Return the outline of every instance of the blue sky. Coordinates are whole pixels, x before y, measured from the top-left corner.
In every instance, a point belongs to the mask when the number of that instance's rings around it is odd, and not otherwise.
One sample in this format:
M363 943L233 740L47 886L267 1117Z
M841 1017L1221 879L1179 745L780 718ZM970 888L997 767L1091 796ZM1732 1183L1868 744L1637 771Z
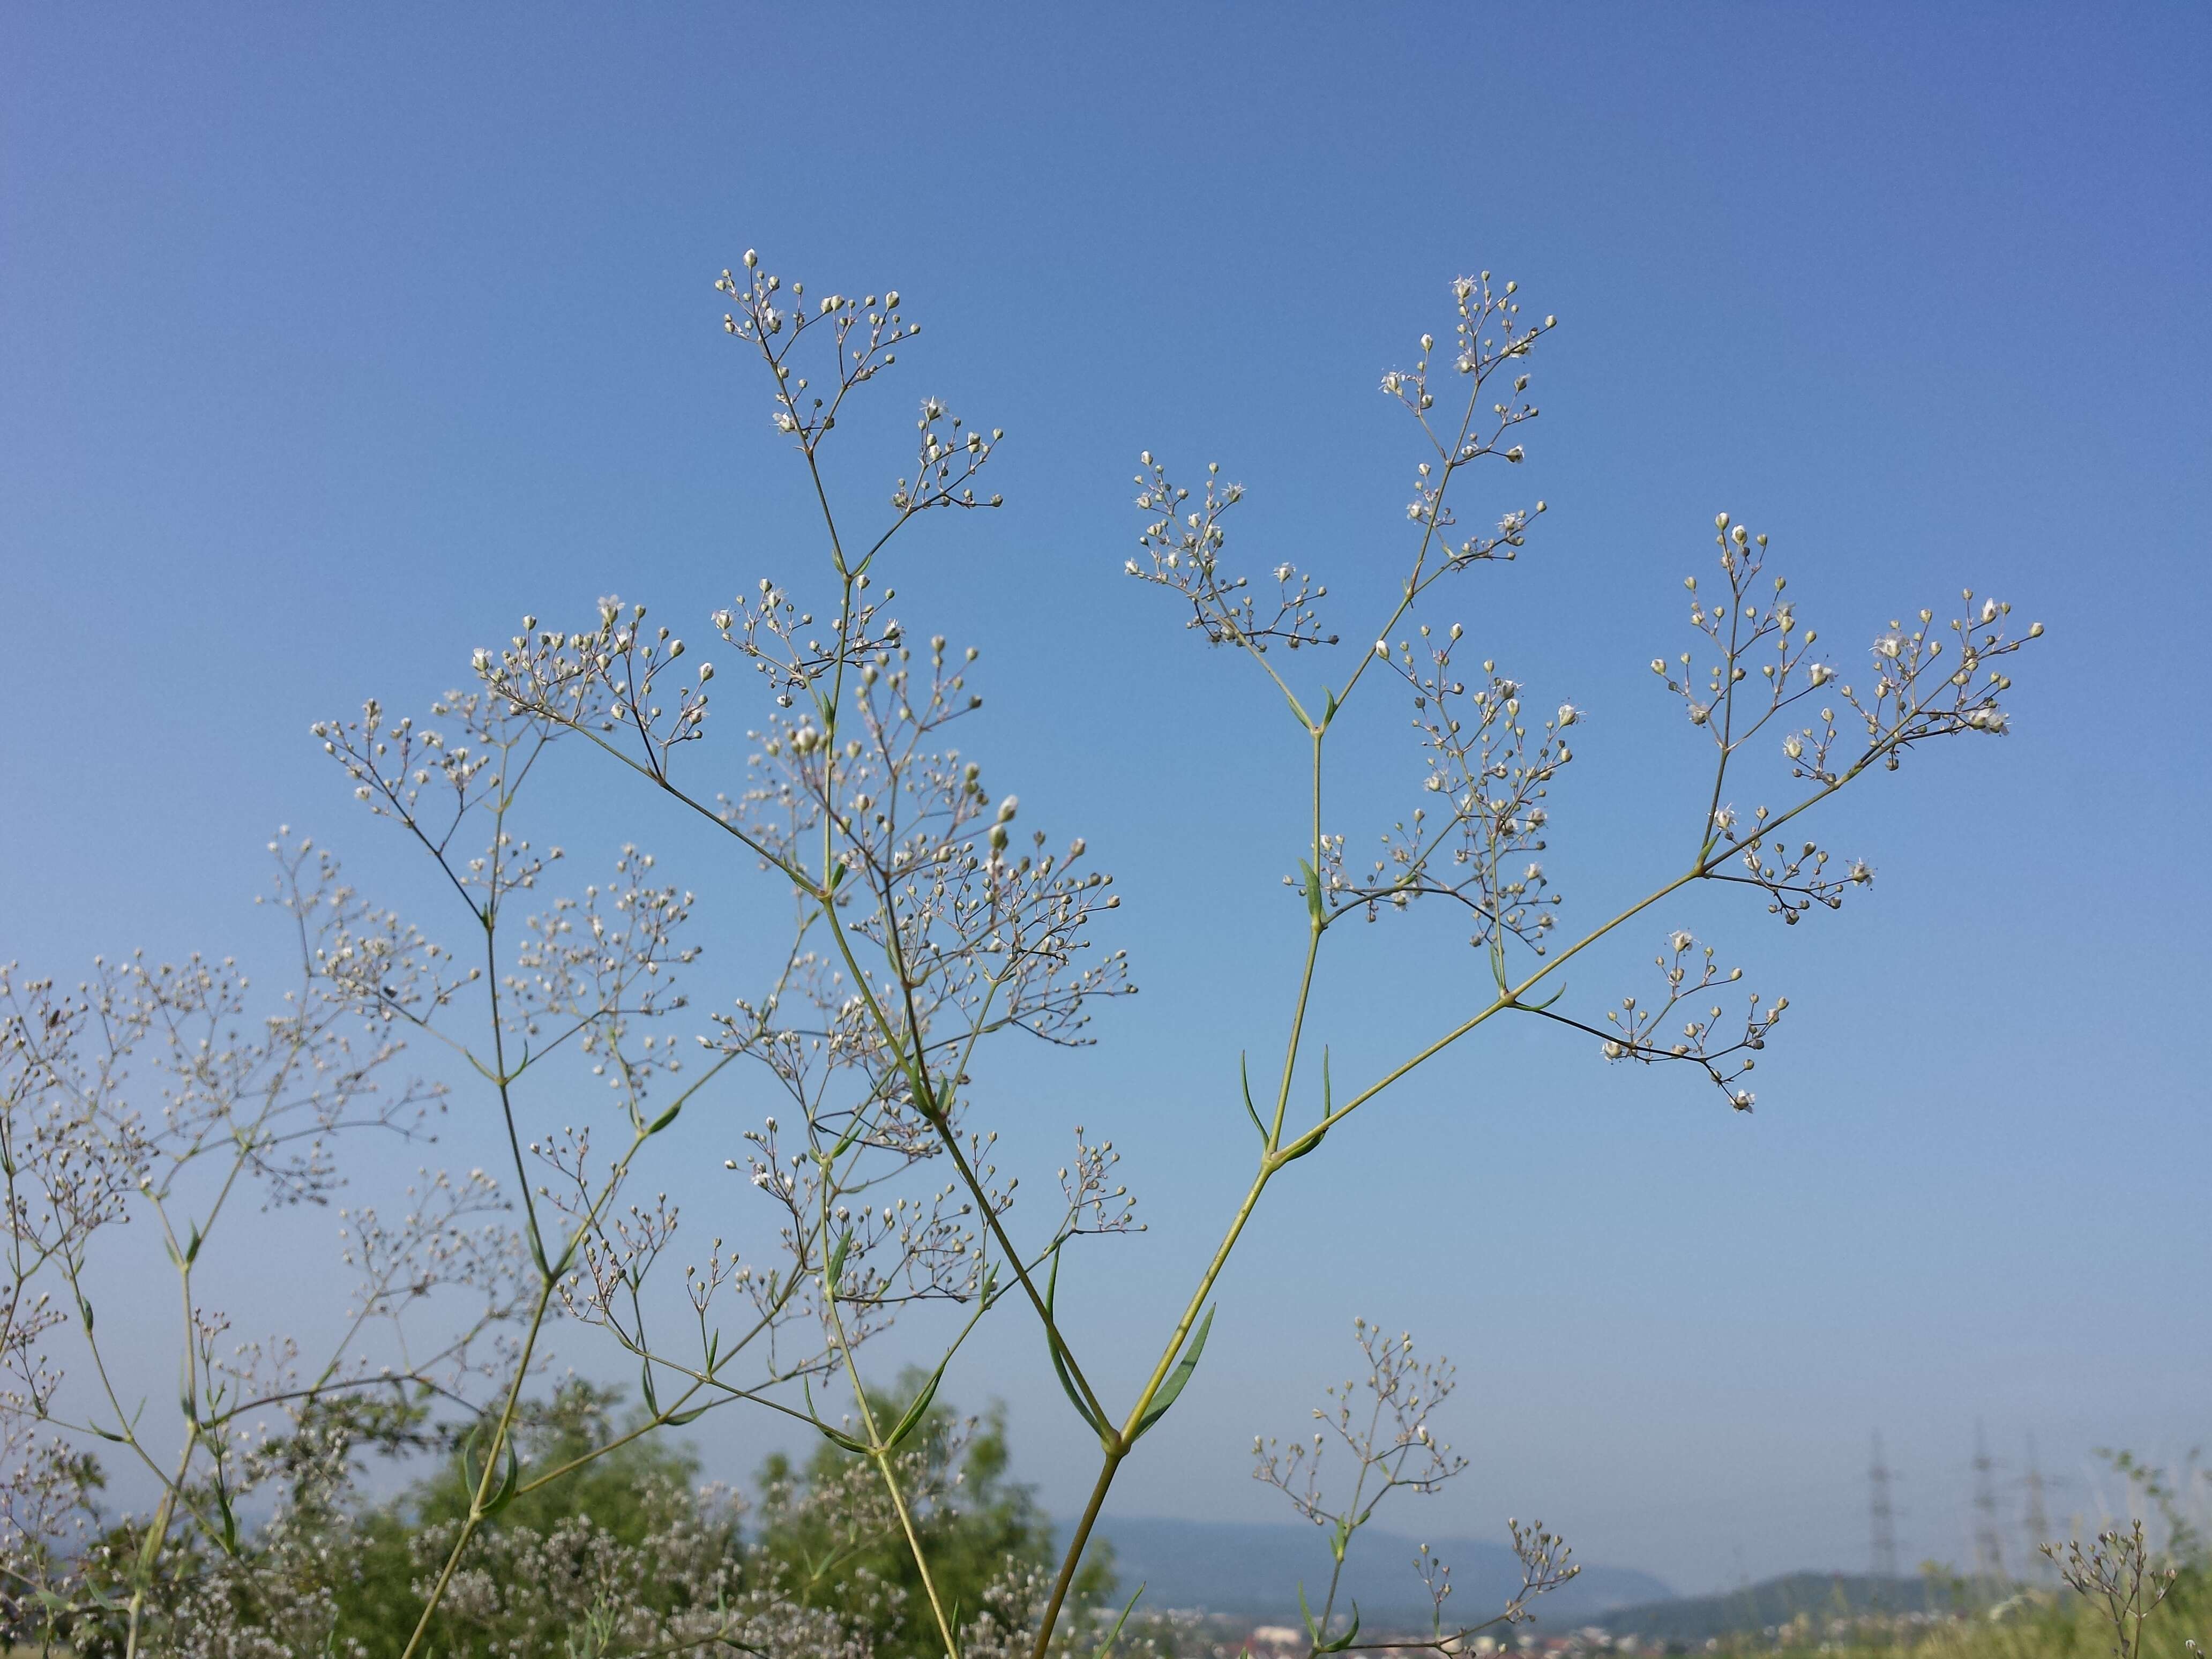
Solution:
M1237 665L1200 651L1159 598L1118 574L1138 527L1128 480L1141 447L1243 481L1242 556L1318 568L1355 616L1386 592L1413 453L1374 383L1449 319L1449 279L1490 267L1563 322L1539 359L1527 489L1552 503L1529 556L1446 603L1513 672L1589 712L1552 860L1588 915L1680 856L1698 751L1644 665L1682 646L1681 589L1723 507L1769 532L1808 613L1844 642L1971 584L2051 628L2019 678L2014 736L1929 754L1844 805L1830 832L1881 872L1870 896L1795 931L1708 900L1680 916L1793 999L1749 1120L1679 1078L1609 1072L1582 1047L1517 1030L1451 1056L1297 1171L1232 1272L1206 1370L1116 1495L1127 1512L1267 1518L1241 1448L1297 1427L1365 1312L1460 1358L1469 1381L1453 1431L1477 1467L1428 1524L1465 1534L1537 1510L1600 1559L1701 1588L1786 1567L1863 1565L1867 1437L1879 1427L1900 1471L1904 1553L1962 1559L1974 1423L2017 1475L2033 1433L2064 1510L2092 1505L2091 1446L2177 1455L2206 1431L2212 1372L2203 997L2208 964L2201 664L2211 501L2212 21L2203 9L1401 7L1055 9L985 21L887 9L210 10L15 8L0 25L0 593L12 631L0 767L0 955L66 974L96 950L275 951L250 902L274 823L312 830L400 900L421 878L354 810L305 728L370 695L422 705L524 611L575 616L609 590L688 618L805 557L801 507L709 284L748 246L826 290L899 287L927 330L889 400L939 393L1010 436L994 465L1005 512L934 532L899 577L910 623L980 643L990 708L967 742L1040 823L1087 836L1125 884L1121 933L1146 994L1105 1018L1096 1051L1010 1062L1018 1152L1051 1160L1069 1123L1113 1124L1153 1230L1081 1280L1091 1340L1130 1374L1246 1173L1235 1054L1279 1043L1296 841L1294 737ZM1459 1006L1470 964L1440 933L1376 937L1325 987L1332 1042L1358 1070ZM1012 1329L947 1391L1010 1402L1020 1469L1065 1509L1087 1476L1036 1344ZM740 957L765 895L645 801L612 806L579 775L573 836L659 845L709 896L709 938ZM1381 719L1351 757L1345 820L1419 769ZM731 1428L704 1449L738 1474L765 1444Z

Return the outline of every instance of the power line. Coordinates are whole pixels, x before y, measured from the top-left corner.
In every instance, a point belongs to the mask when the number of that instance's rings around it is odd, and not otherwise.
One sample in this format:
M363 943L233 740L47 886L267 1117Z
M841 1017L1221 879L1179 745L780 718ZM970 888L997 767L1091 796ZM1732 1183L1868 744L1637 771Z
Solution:
M2036 1578L2049 1581L2056 1571L2049 1559L2041 1554L2043 1546L2052 1540L2046 1506L2045 1479L2040 1469L2034 1437L2031 1431L2027 1437L2027 1470L2022 1482L2025 1494L2023 1522L2028 1570Z
M1872 1444L1872 1459L1869 1473L1870 1497L1871 1569L1878 1578L1893 1578L1899 1574L1893 1507L1891 1491L1892 1474L1885 1460L1882 1441L1879 1431L1874 1432Z
M1982 1423L1978 1418L1973 1467L1975 1480L1973 1505L1976 1514L1974 1537L1977 1575L1986 1585L1994 1586L2004 1583L2002 1537L1998 1524L1994 1476L1995 1464L1987 1449Z

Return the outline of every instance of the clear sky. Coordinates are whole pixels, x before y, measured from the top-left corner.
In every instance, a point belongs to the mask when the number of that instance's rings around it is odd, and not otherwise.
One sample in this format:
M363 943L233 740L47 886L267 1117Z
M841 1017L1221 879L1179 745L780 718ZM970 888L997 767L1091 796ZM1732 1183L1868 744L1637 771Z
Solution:
M805 556L789 477L709 285L749 245L827 291L900 287L928 328L891 400L936 392L1006 429L1000 515L937 532L902 578L909 623L981 643L990 709L966 740L1039 823L1088 836L1126 885L1121 930L1146 994L1104 1018L1097 1050L1007 1073L1030 1093L1010 1146L1047 1160L1072 1121L1113 1125L1153 1231L1083 1279L1087 1338L1131 1376L1247 1172L1235 1054L1280 1042L1297 744L1237 664L1200 651L1159 596L1121 578L1140 447L1244 482L1243 556L1317 568L1357 616L1384 592L1413 453L1374 384L1449 317L1449 279L1491 267L1563 322L1540 359L1528 486L1552 503L1530 556L1451 602L1507 668L1589 712L1553 858L1585 916L1680 859L1698 749L1644 665L1685 643L1680 590L1723 507L1769 532L1808 614L1840 642L1972 585L2047 622L2007 739L1940 749L1847 805L1831 831L1881 872L1870 896L1793 932L1709 900L1676 915L1793 999L1747 1120L1686 1078L1607 1071L1583 1045L1512 1030L1426 1073L1297 1171L1231 1273L1206 1366L1116 1493L1124 1512L1272 1517L1243 1455L1254 1432L1296 1433L1363 1311L1458 1357L1470 1381L1450 1431L1477 1466L1428 1524L1486 1534L1535 1510L1598 1559L1701 1589L1790 1567L1865 1565L1868 1437L1881 1429L1899 1474L1903 1555L1967 1557L1966 1468L1978 1419L2012 1482L2034 1436L2060 1512L2094 1506L2090 1447L2176 1455L2212 1428L2203 643L2212 501L2212 15L2203 8L1399 6L1073 9L10 8L0 21L0 593L9 635L0 744L0 954L67 975L96 950L276 951L250 902L276 823L312 830L403 898L419 876L353 807L305 728L370 694L418 708L527 610L574 617L609 590L688 618ZM1433 933L1358 944L1327 1006L1340 1065L1358 1071L1462 1005L1477 966ZM946 1391L1010 1403L1018 1468L1065 1510L1088 1474L1036 1342L1012 1325ZM661 845L708 897L708 942L740 957L765 895L645 803L584 802L572 840ZM1340 827L1419 770L1380 721ZM718 1470L750 1469L764 1443L727 1426L703 1443ZM1593 1007L1621 993L1612 967L1573 990Z

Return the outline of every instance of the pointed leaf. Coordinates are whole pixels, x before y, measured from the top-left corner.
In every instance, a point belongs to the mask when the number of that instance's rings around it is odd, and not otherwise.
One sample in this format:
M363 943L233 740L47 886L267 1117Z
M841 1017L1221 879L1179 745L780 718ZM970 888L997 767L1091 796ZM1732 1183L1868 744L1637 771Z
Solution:
M1531 1012L1540 1012L1547 1011L1558 1002L1564 994L1566 988L1563 982L1554 991L1551 996L1540 1004L1520 1004L1521 1006Z
M1046 1333L1049 1357L1064 1391L1083 1420L1103 1441L1109 1437L1108 1429L1082 1398L1062 1358L1060 1343L1054 1337L1053 1329L1048 1328ZM1051 1316L1054 1307L1059 1252L1054 1249L1045 1299L1048 1319Z
M1144 1592L1146 1584L1140 1583L1105 1638L1095 1650L1092 1659L1108 1659L1138 1601Z
M923 1422L951 1358L949 1353L932 1375L885 1440L884 1449L886 1452L896 1450L909 1437Z
M872 1449L865 1443L818 1422L815 1425L825 1437L841 1448L856 1455L868 1456L872 1455Z
M1163 1384L1139 1421L1133 1438L1141 1437L1165 1414L1188 1382L1201 1357L1216 1309L1211 1307L1187 1343L1176 1366Z
M873 1455L872 1447L830 1427L819 1416L811 1397L811 1380L802 1376L802 1392L806 1403L808 1418L823 1434L834 1443L857 1455L866 1456Z
M1267 1128L1254 1104L1249 1086L1247 1057L1240 1051L1240 1077L1243 1085L1243 1102L1249 1116L1260 1135L1264 1146L1268 1137Z
M219 1479L215 1484L214 1495L222 1523L219 1542L225 1554L236 1558L239 1553L239 1535L236 1517L222 1482Z
M479 1511L485 1519L495 1516L513 1501L519 1486L519 1462L511 1439L505 1447L505 1467L500 1485Z
M1352 1604L1352 1616L1350 1627L1342 1635L1328 1642L1316 1644L1316 1653L1329 1653L1340 1652L1349 1648L1358 1637L1361 1622L1358 1604L1355 1600Z

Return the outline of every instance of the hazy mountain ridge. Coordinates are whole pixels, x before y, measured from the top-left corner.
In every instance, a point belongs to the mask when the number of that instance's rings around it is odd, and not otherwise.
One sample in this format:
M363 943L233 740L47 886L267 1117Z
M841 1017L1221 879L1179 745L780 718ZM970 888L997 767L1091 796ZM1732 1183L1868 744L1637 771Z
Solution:
M1145 1584L1144 1607L1187 1608L1295 1623L1301 1580L1317 1613L1332 1565L1324 1533L1297 1523L1194 1522L1158 1517L1105 1517L1097 1532L1113 1545L1124 1595ZM1354 1600L1371 1627L1428 1623L1431 1605L1413 1565L1421 1540L1369 1528L1357 1535L1348 1553L1340 1611ZM1471 1625L1496 1614L1522 1582L1519 1563L1504 1541L1432 1537L1430 1551L1453 1571L1447 1619ZM1586 1563L1577 1578L1534 1604L1541 1628L1558 1629L1593 1622L1610 1609L1668 1601L1674 1593L1662 1579L1633 1569Z
M1947 1579L1805 1571L1781 1576L1731 1591L1706 1595L1674 1598L1615 1608L1600 1620L1614 1635L1635 1635L1665 1640L1697 1641L1729 1633L1761 1631L1806 1614L1818 1626L1826 1620L1871 1614L1943 1613L1987 1602L1990 1598Z

